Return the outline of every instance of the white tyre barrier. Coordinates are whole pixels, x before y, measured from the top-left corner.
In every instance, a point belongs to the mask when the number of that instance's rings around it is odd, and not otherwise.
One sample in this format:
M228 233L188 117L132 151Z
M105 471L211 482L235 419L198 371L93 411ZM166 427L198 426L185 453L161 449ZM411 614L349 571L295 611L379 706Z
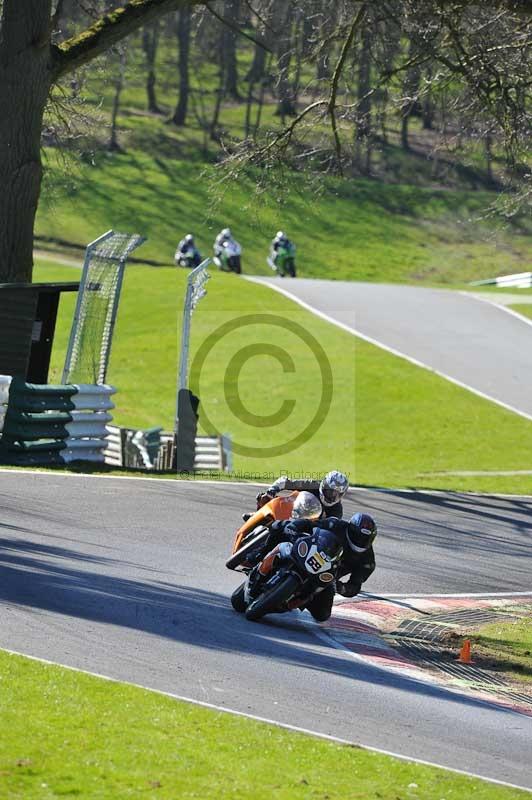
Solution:
M105 452L108 445L108 425L113 420L109 411L115 407L110 396L117 392L115 387L108 385L100 385L80 384L75 386L78 392L71 398L76 410L71 412L73 420L65 426L69 434L66 444L66 448L62 453L64 460L69 461L79 460L101 462L106 460Z

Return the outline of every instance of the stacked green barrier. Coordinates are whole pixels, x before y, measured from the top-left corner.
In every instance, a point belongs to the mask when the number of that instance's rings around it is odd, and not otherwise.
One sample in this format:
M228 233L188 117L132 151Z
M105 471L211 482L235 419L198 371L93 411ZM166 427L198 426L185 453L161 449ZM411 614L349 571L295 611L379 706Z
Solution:
M0 463L16 465L43 465L64 464L60 452L66 448L65 440L70 436L65 426L73 421L72 411L75 407L72 398L78 391L77 387L70 385L44 385L30 384L19 378L14 378L10 385L8 406L5 418L3 434L0 444Z

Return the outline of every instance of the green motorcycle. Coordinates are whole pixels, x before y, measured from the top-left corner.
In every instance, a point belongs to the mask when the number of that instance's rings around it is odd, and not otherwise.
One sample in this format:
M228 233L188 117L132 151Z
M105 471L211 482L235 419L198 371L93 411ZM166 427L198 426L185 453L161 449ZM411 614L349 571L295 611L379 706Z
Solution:
M280 245L276 253L274 254L273 259L269 257L267 261L270 267L281 277L289 276L293 278L296 278L295 257L296 248L290 241L285 245Z

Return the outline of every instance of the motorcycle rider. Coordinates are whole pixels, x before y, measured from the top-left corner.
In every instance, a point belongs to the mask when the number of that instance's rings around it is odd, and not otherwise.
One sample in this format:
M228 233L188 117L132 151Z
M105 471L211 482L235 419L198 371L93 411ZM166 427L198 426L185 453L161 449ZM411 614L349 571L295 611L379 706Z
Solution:
M189 266L196 267L201 263L202 259L199 251L195 245L194 236L189 233L179 242L175 255L175 261L178 266L182 258Z
M285 476L280 477L264 492L259 492L256 497L257 509L273 498L282 490L308 491L321 501L324 516L341 518L343 514L343 509L341 501L349 486L349 482L345 474L334 469L326 474L321 481L304 479L292 480Z
M293 504L290 518L288 521L302 520L313 521L320 519L323 515L323 510L321 502L318 497L307 491L300 491ZM268 544L263 543L252 550L247 556L243 565L250 568L256 565L261 559L271 548ZM243 514L244 521L250 518L253 514Z
M231 228L224 228L217 236L215 240L213 248L214 250L214 255L220 258L223 252L224 246L228 241L235 242L235 240L230 229Z
M271 256L273 261L275 262L275 257L280 247L287 247L291 245L295 247L291 242L287 236L283 231L278 231L273 239L271 243Z
M293 519L275 522L271 525L266 547L267 554L251 572L248 579L248 596L252 599L256 598L260 592L260 588L271 572L277 558L283 556L283 542L293 546L295 541L306 534L310 534L318 528L333 533L341 543L343 549L337 573L336 583L330 584L316 594L305 606L316 620L321 622L327 620L331 614L335 592L344 597L353 597L360 592L363 583L368 579L375 569L375 558L373 543L377 535L377 526L374 519L367 513L358 512L347 521L333 517L316 521L305 519Z
M270 259L273 266L278 267L277 258L278 252L281 247L286 248L292 247L295 253L295 247L283 231L278 231L272 241L271 246Z

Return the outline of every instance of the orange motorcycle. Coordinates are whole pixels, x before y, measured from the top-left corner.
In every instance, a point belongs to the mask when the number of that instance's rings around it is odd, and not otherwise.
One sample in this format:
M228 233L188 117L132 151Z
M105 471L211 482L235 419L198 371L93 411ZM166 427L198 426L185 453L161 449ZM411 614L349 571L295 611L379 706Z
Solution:
M226 567L231 570L246 571L251 565L247 563L247 556L254 550L264 544L269 532L269 526L276 520L288 520L291 516L294 502L298 495L299 491L293 491L289 495L276 497L268 501L253 514L237 531L234 539L231 556L226 562Z

